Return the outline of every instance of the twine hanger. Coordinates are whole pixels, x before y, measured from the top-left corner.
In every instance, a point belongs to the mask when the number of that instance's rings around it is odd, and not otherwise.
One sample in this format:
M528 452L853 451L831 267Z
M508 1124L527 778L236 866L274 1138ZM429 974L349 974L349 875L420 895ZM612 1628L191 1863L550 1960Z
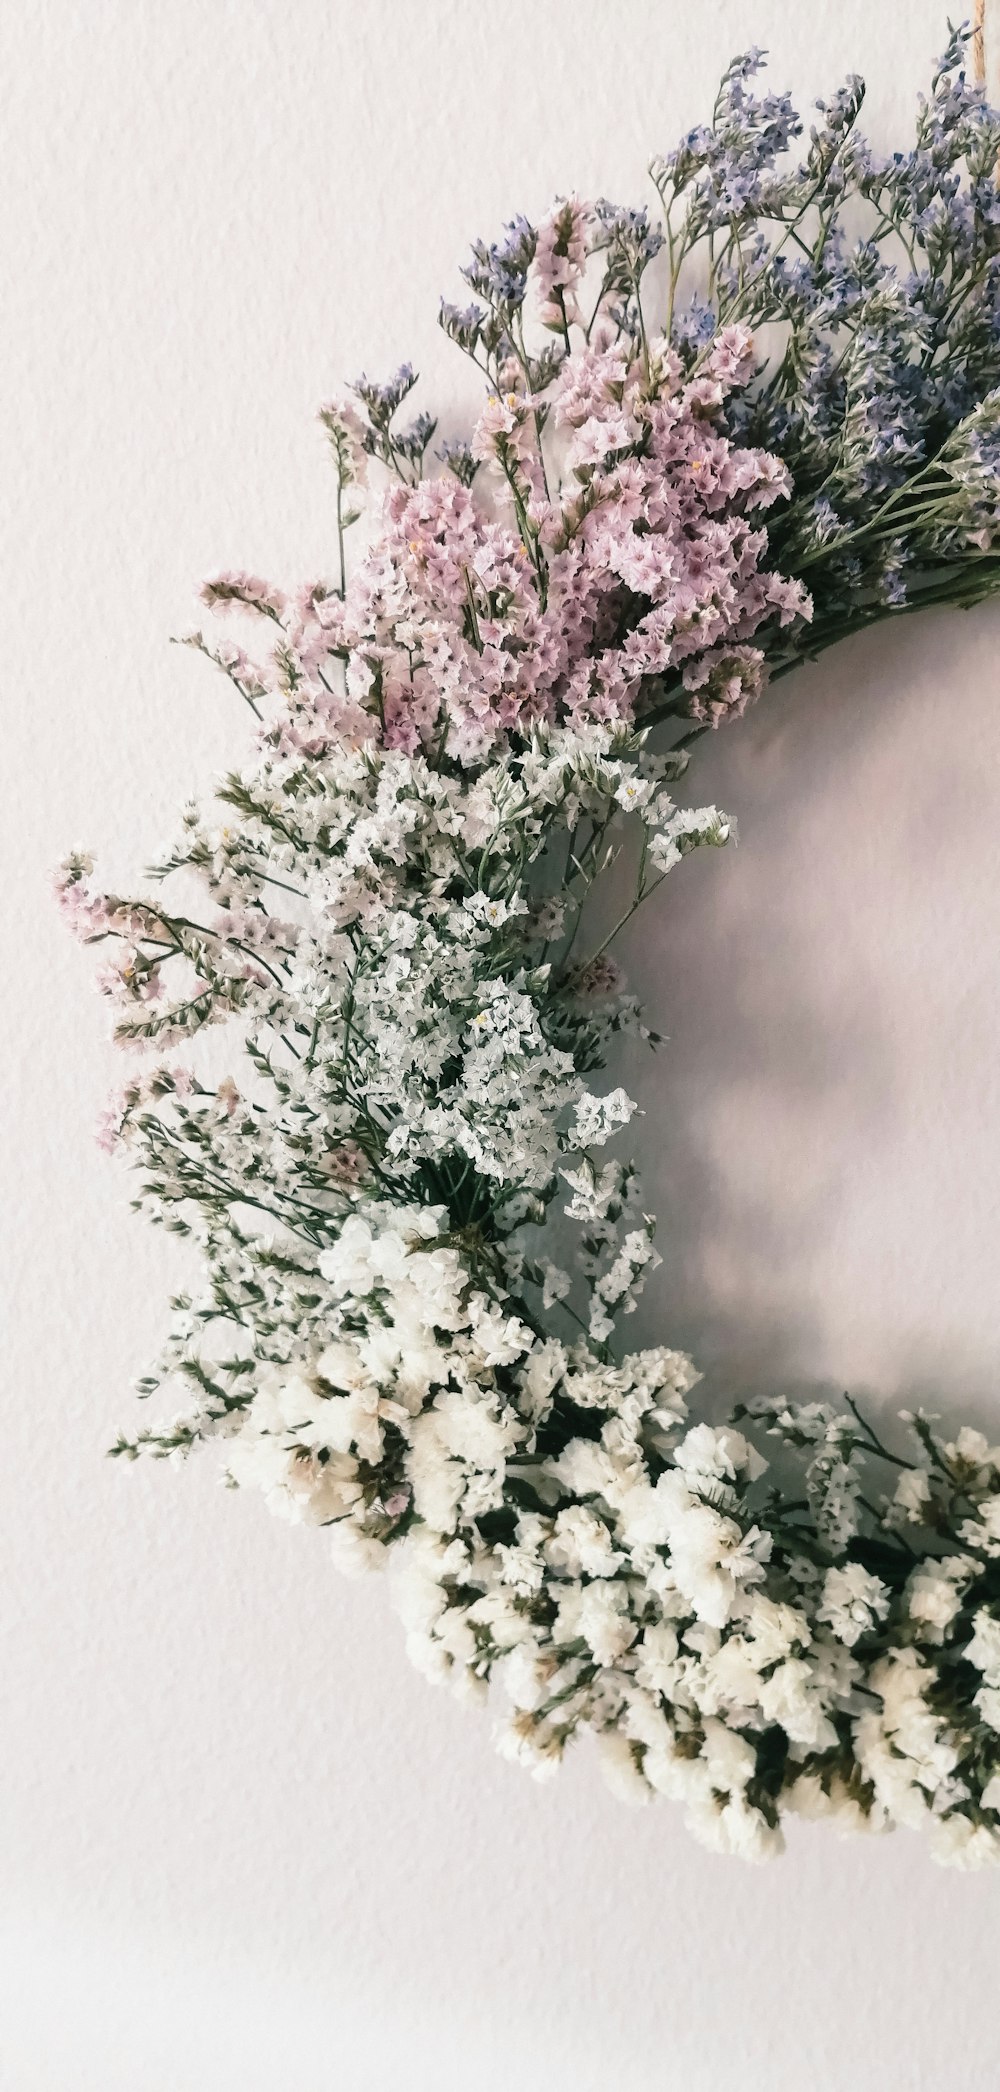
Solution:
M974 78L977 85L984 88L986 77L985 34L985 8L986 0L974 0L971 37L973 70Z

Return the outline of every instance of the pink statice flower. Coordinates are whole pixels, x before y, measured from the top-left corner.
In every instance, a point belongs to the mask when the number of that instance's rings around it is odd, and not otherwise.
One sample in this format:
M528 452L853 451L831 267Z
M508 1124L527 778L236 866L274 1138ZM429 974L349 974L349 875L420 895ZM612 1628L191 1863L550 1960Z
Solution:
M603 953L571 972L567 978L567 985L571 992L583 1000L598 1002L621 993L625 985L625 977L619 962L608 953Z
M114 1093L98 1116L94 1136L97 1145L104 1153L114 1154L121 1144L127 1109L127 1093L122 1091Z
M706 370L711 377L718 379L726 391L745 385L753 375L755 367L754 339L751 328L746 323L736 323L724 327L716 337L706 361Z
M327 435L342 484L352 483L362 487L367 481L369 460L365 442L367 431L365 423L352 402L337 394L319 409L318 418Z
M494 460L500 451L522 458L532 455L534 443L529 423L529 402L513 388L503 395L493 394L489 396L476 424L472 439L473 455L481 461Z
M623 267L636 242L636 266L657 245L646 222L571 198L559 201L536 230L518 219L504 247L483 251L471 280L493 309L444 310L445 327L487 368L492 383L468 443L444 445L442 477L427 475L423 452L395 434L393 415L416 381L407 364L388 385L358 384L359 409L336 398L321 413L338 466L338 524L353 520L340 498L376 458L369 545L351 573L286 594L252 574L233 570L206 583L202 597L216 611L250 610L272 641L260 660L221 647L212 655L263 712L267 741L292 761L321 759L337 746L449 757L468 770L519 744L541 726L644 720L654 703L704 725L740 710L763 685L768 634L811 615L803 585L772 570L763 516L791 491L787 467L767 451L732 438L726 402L755 372L754 335L741 320L726 325L686 362L669 338L647 333L629 316ZM536 355L525 346L525 319L533 308L558 339ZM601 273L595 311L584 326L581 299L591 260Z
M208 607L218 612L237 607L242 607L280 623L285 613L286 600L282 592L260 577L242 571L222 572L202 585L201 598Z
M544 327L562 332L581 320L578 293L586 268L589 235L594 220L590 205L573 196L558 202L541 222L537 230L533 271L539 318Z
M741 716L751 701L758 696L766 677L766 665L758 650L744 646L720 646L687 663L683 675L685 689L691 694L690 710L692 718L716 728L726 719Z
M91 878L94 868L93 860L87 853L75 852L67 857L53 875L53 886L59 910L72 933L83 943L104 936L111 926L114 912L107 896L92 887Z
M368 1158L358 1143L350 1139L344 1139L328 1150L323 1159L321 1167L331 1183L342 1189L353 1189L371 1176L371 1167Z
M448 749L465 765L485 759L501 738L527 733L536 721L629 718L639 713L644 683L673 672L681 689L699 688L681 676L686 662L724 645L745 647L761 625L807 614L806 593L765 566L767 534L750 519L787 484L783 469L763 451L734 445L679 380L676 359L664 351L652 386L646 370L611 348L586 349L564 367L555 389L554 421L569 433L567 482L540 502L536 476L524 468L539 455L531 403L518 394L492 397L478 426L477 447L494 473L496 502L492 516L453 476L387 490L372 545L340 598L326 598L316 616L328 649L344 659L343 695L363 714L377 714L379 738L408 753L437 743L444 729Z

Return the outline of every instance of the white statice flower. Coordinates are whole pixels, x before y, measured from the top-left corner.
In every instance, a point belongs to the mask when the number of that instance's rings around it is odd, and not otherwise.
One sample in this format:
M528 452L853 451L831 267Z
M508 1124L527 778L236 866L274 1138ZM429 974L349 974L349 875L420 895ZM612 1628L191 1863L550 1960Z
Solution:
M850 1648L885 1617L889 1609L890 1592L878 1577L864 1570L861 1564L853 1562L840 1567L834 1565L825 1573L821 1601L817 1609L817 1619L830 1627L835 1636Z
M898 1478L891 1506L898 1522L919 1524L931 1502L931 1485L930 1476L926 1469L916 1467L903 1470Z
M357 1462L350 1455L333 1455L322 1462L311 1454L269 1434L246 1431L230 1442L226 1449L225 1472L229 1479L240 1487L261 1490L271 1511L293 1523L325 1524L351 1515L361 1496Z
M514 908L501 896L495 896L478 889L463 900L462 906L477 922L492 930L502 927L513 914L526 912L527 905L522 898Z
M447 1536L455 1533L468 1482L467 1468L459 1457L449 1457L441 1436L438 1420L433 1412L425 1412L415 1419L411 1428L406 1466L407 1481L412 1493L413 1508L418 1518L434 1533Z
M795 1652L808 1646L811 1639L811 1625L804 1612L790 1604L773 1600L756 1590L749 1600L740 1624L741 1633L752 1653L755 1667L762 1672Z
M958 1749L943 1720L932 1707L926 1695L936 1679L934 1671L914 1648L903 1648L882 1658L868 1674L871 1688L882 1698L881 1711L861 1714L855 1729L857 1759L879 1802L891 1818L918 1828L924 1828L934 1794L953 1776L959 1759Z
M645 807L654 789L653 780L634 774L623 776L616 788L614 796L619 806L629 813L636 812Z
M567 1136L569 1147L583 1149L603 1144L621 1127L629 1123L636 1109L634 1102L622 1087L602 1096L586 1091L579 1099Z
M542 1592L546 1582L548 1565L537 1538L525 1533L526 1519L518 1521L518 1539L515 1544L499 1543L497 1550L497 1577L502 1584L507 1584L521 1598L534 1598Z
M978 1504L975 1516L962 1522L959 1527L959 1536L965 1544L994 1559L1000 1556L1000 1492L988 1496Z
M950 1557L921 1566L913 1572L906 1587L905 1600L906 1608L922 1639L932 1643L941 1643L961 1608L963 1587L968 1581L970 1566L965 1558Z
M760 1709L762 1670L753 1643L743 1633L731 1632L724 1637L717 1635L714 1643L699 1644L697 1667L689 1669L686 1681L703 1713L712 1717L747 1718ZM693 1637L689 1629L685 1637L685 1648L693 1648Z
M546 1313L558 1302L566 1299L572 1289L572 1275L561 1267L554 1264L548 1259L540 1259L538 1267L543 1278L542 1309Z
M545 1548L545 1555L549 1565L570 1577L606 1578L614 1575L626 1557L616 1549L608 1525L592 1511L583 1506L569 1506L559 1511L553 1520L552 1531Z
M756 1862L777 1855L784 1848L780 1828L748 1799L747 1789L758 1768L753 1744L721 1722L710 1719L703 1724L701 1748L694 1757L674 1739L646 1751L642 1767L647 1781L659 1792L684 1805L687 1824L696 1838L710 1849Z
M684 1471L693 1485L710 1487L714 1482L735 1483L737 1479L755 1481L765 1472L767 1463L743 1435L729 1426L715 1428L703 1423L692 1428L679 1443L674 1454L676 1465Z
M807 1659L790 1657L775 1667L760 1684L759 1703L766 1720L778 1724L794 1744L812 1752L820 1752L836 1747L838 1740L836 1728L827 1715L823 1703L822 1682Z
M621 1164L614 1161L609 1162L600 1169L595 1168L589 1157L585 1157L579 1168L561 1168L560 1175L574 1194L563 1210L569 1218L582 1221L604 1220L614 1204L622 1199L624 1184L624 1172Z
M1000 1686L1000 1618L982 1606L975 1614L973 1622L973 1634L965 1650L965 1660L981 1671L988 1686Z
M494 1468L501 1465L523 1436L523 1428L515 1411L485 1399L481 1390L468 1386L461 1388L450 1388L439 1394L422 1421L433 1426L441 1444L447 1453L466 1462L471 1469Z
M355 1579L385 1567L387 1559L386 1546L370 1535L363 1533L349 1518L343 1517L329 1526L331 1555L335 1565L346 1576Z
M985 1684L975 1693L973 1703L985 1728L1000 1736L1000 1686Z
M701 1756L708 1769L712 1787L717 1792L731 1796L743 1793L757 1771L756 1753L750 1741L716 1719L708 1719L703 1726L704 1737Z
M532 1332L517 1316L505 1315L501 1306L486 1303L480 1298L470 1303L469 1326L472 1357L485 1369L511 1365L529 1351L532 1341Z
M412 1253L403 1230L408 1222L417 1240L436 1220L441 1223L444 1215L434 1215L430 1209L416 1209L411 1213L400 1214L397 1225L380 1229L361 1213L350 1214L340 1229L335 1243L318 1257L318 1270L336 1294L364 1297L380 1285L388 1286L407 1277Z
M697 1619L722 1627L729 1618L737 1598L764 1578L772 1545L771 1536L753 1524L745 1532L738 1522L693 1497L684 1488L671 1490L668 1497L668 1538L671 1571L678 1586L690 1602Z
M391 1594L397 1611L407 1632L427 1635L446 1606L448 1584L461 1578L467 1567L468 1559L464 1544L456 1539L448 1540L425 1523L408 1534L393 1550L389 1568Z
M517 1373L517 1402L522 1414L533 1422L541 1422L550 1411L553 1393L565 1376L567 1364L567 1356L564 1346L554 1338L533 1345L525 1363Z
M651 834L648 847L649 862L659 874L664 875L674 868L681 860L682 852L674 835L668 831L657 830Z
M860 1462L853 1448L845 1454L843 1449L846 1442L838 1429L833 1427L814 1455L806 1471L806 1486L819 1530L826 1544L838 1552L856 1536L860 1522L859 1503L861 1484Z
M506 1653L498 1662L496 1674L507 1699L513 1708L530 1712L536 1710L549 1694L553 1675L553 1667L550 1659L541 1655L536 1647L529 1642L523 1642Z
M567 1626L571 1619L575 1625L572 1633L560 1632L560 1639L574 1640L579 1636L588 1644L598 1665L608 1666L622 1656L636 1638L637 1627L630 1615L629 1594L623 1583L612 1580L598 1580L574 1589L575 1603L571 1604L567 1595L559 1609Z
M1000 1476L1000 1447L991 1448L983 1433L968 1426L962 1426L954 1440L943 1447L943 1457L948 1467L964 1488L976 1492L996 1487Z
M661 1260L653 1245L650 1228L631 1229L621 1241L615 1254L602 1270L594 1274L588 1328L590 1336L602 1344L614 1331L616 1317L634 1311L645 1273L657 1267Z
M957 1809L935 1818L930 1827L930 1848L933 1857L941 1863L968 1871L1000 1863L1000 1839L986 1825L975 1825L967 1815Z
M787 1806L795 1813L810 1821L822 1821L830 1825L839 1837L883 1831L890 1826L884 1807L865 1805L840 1776L834 1772L826 1781L819 1773L802 1772L796 1777L788 1791Z
M499 1725L496 1734L496 1746L501 1756L524 1768L538 1781L544 1781L552 1777L558 1770L564 1754L566 1737L564 1732L547 1724L531 1711L518 1709Z
M692 847L702 844L720 845L728 841L732 833L732 825L714 806L696 809L672 809L667 819L650 833L648 841L649 861L661 876L670 871ZM662 820L663 809L658 805L653 811Z
M964 1652L966 1660L982 1673L983 1683L974 1696L974 1704L986 1728L1000 1737L1000 1618L982 1606L974 1615L972 1636ZM995 1774L987 1785L1000 1798L1000 1782ZM987 1803L984 1794L983 1806L997 1806L997 1802Z
M615 1730L606 1730L599 1735L599 1767L606 1783L616 1798L631 1806L642 1806L653 1798L650 1786L643 1773L635 1748L626 1736Z
M679 1638L675 1625L669 1620L645 1627L638 1646L635 1676L639 1684L651 1693L666 1698L671 1697L678 1683Z
M549 1462L549 1472L572 1497L600 1496L615 1492L619 1472L612 1457L601 1444L589 1439L575 1438L567 1444L556 1460Z

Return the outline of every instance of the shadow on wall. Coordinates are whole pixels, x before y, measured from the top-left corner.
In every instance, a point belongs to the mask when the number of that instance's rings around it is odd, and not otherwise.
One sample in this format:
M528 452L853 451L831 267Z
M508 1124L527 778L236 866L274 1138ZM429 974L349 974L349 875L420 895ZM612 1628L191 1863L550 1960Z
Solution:
M996 1073L1000 1030L1000 614L991 607L961 619L927 615L845 644L764 697L753 714L698 745L684 798L715 801L738 819L738 847L688 859L632 930L621 957L664 1043L655 1058L633 1047L622 1071L649 1118L639 1140L663 1263L628 1337L685 1343L705 1369L708 1400L769 1389L832 1388L891 1402L970 1400L988 1413L1000 1346L1000 1084Z

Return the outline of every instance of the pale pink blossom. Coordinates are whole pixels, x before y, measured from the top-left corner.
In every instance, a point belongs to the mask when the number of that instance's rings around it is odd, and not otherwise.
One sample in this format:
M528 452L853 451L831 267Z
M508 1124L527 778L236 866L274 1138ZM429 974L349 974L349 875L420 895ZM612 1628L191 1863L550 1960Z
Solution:
M539 302L539 317L545 327L560 330L580 320L577 291L586 266L589 233L592 222L591 207L575 196L556 204L538 226L533 271L534 282Z

